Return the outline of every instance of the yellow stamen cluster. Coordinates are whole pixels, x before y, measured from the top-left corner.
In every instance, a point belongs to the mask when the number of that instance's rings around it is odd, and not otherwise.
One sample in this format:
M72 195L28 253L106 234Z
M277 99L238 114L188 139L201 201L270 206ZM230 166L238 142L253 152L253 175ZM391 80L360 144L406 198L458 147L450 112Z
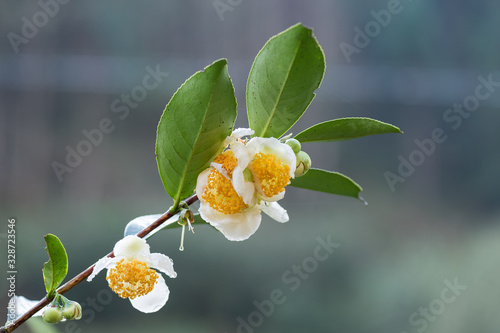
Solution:
M135 259L129 260L121 259L115 267L109 270L107 278L110 288L122 298L128 298L133 299L136 297L143 296L152 291L158 278L158 274L155 270L151 269L144 263Z
M218 171L213 169L208 176L207 185L203 194L202 198L208 203L210 207L224 214L231 214L240 213L248 206L233 188L231 181ZM232 151L228 150L217 157L214 162L222 165L222 167L226 172L230 179L234 169L238 164L238 162Z
M255 156L252 162L252 170L259 180L263 192L268 198L278 194L283 191L289 182L290 178L290 167L282 163L275 155L258 152Z

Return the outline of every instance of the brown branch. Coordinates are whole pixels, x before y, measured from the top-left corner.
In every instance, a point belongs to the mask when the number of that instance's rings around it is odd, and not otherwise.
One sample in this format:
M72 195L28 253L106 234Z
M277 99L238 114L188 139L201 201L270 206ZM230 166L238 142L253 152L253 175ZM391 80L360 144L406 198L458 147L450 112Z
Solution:
M22 324L40 310L50 303L46 296L22 316L18 318L11 324L0 328L0 333L10 333ZM87 278L92 272L95 265L94 263L93 265L83 271L74 277L69 281L57 289L58 294L63 294ZM138 237L143 238L160 226L178 212L179 208L176 208L174 212L168 211L149 226L140 231L137 235ZM199 199L196 195L193 195L185 200L186 205L191 205ZM114 253L110 252L106 257L114 257Z

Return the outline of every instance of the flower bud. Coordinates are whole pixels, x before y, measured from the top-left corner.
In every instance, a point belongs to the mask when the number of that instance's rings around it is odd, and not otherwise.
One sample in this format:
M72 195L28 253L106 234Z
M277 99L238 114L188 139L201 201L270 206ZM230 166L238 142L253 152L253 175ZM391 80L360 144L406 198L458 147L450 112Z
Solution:
M63 317L61 310L57 307L52 306L47 308L43 311L42 317L45 322L55 324L61 321Z
M311 165L311 159L308 154L303 151L300 151L296 156L296 163L295 177L299 177L304 175L310 169Z
M285 141L286 144L291 147L294 153L297 154L301 151L301 143L297 140L292 138Z
M65 318L69 320L79 320L82 316L82 309L79 303L77 302L72 301L68 303L67 303L66 307L63 309L62 313L64 317Z

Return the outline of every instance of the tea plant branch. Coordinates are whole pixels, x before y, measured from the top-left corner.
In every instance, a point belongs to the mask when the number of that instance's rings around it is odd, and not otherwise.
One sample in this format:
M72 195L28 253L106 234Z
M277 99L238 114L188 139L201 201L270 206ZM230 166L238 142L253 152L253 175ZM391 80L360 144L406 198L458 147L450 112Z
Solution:
M45 297L23 315L10 324L0 328L0 333L10 333L50 303L53 299L48 299L46 295ZM138 237L143 238L159 227L165 222L174 216L179 210L178 205L175 205L159 218L137 234ZM69 281L57 289L57 293L61 294L65 293L86 279L93 271L95 263L74 277ZM183 201L189 206L198 200L197 195L192 195ZM110 258L114 257L114 253L111 252L105 256Z

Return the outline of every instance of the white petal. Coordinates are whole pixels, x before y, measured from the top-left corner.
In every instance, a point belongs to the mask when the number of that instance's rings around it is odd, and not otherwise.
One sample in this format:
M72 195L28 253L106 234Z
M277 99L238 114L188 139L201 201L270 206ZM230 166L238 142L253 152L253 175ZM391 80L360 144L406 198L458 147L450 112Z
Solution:
M221 213L210 207L209 204L201 200L200 201L200 206L199 210L198 210L202 219L206 221L212 225L213 226L215 225L217 221L225 218L226 214Z
M240 241L248 239L252 235L254 234L260 225L261 221L261 216L260 209L256 206L250 209L249 209L242 213L236 214L221 214L225 217L210 223L224 235L228 240L235 241Z
M242 213L230 214L225 214L218 211L212 208L208 204L201 201L199 211L201 217L210 224L215 227L222 223L231 223L235 221L240 221L246 219L242 216L248 212L246 211ZM250 211L251 209L246 208ZM261 210L256 209L259 211Z
M204 192L207 185L208 179L208 177L212 169L208 168L199 174L197 179L196 188L196 193L200 202L204 202L202 196Z
M91 274L87 279L88 282L91 282L96 275L101 271L106 268L109 268L115 264L120 260L124 258L122 257L115 257L113 258L105 257L103 258L102 258L97 261Z
M286 210L280 206L277 202L269 202L271 203L261 202L263 203L262 204L258 206L262 209L262 211L275 220L282 223L289 221L289 217Z
M283 154L280 158L280 160L285 162L290 168L290 172L289 173L292 180L295 176L296 162L296 156L291 147L286 144L280 144L283 146L281 146L283 150Z
M243 184L243 188L242 193L239 193L239 194L243 200L248 206L252 206L255 205L255 199L256 201L255 194L255 187L253 182L244 182Z
M267 197L263 192L262 188L261 183L257 181L257 182L254 183L255 188L257 193L257 197L267 202L271 202L278 201L284 198L285 194L285 190L271 197Z
M164 273L170 277L174 279L177 275L174 270L173 263L172 259L165 255L160 253L152 253L150 256L150 263L151 263L150 267L154 268Z
M274 154L282 163L289 166L290 170L289 175L290 173L291 178L294 178L294 174L296 167L296 157L291 147L286 144L282 143L276 138L266 138L254 137L247 143L247 147L253 152L252 156L259 152L268 153Z
M211 167L215 169L225 177L225 178L230 179L230 178L227 172L222 166L222 164L217 163L213 162L209 165L211 165Z
M169 290L162 275L159 276L153 290L149 293L143 296L130 299L132 306L138 310L145 313L152 313L157 311L163 307L166 303L169 297Z
M266 196L262 194L261 198L267 202L273 202L278 201L284 198L286 190L285 192L285 190L271 197L266 197ZM259 186L260 188L260 183Z
M125 257L131 259L136 259L142 261L146 261L149 256L150 252L149 246L145 240L134 235L129 235L117 242L114 247L114 253L116 257L120 256Z
M252 135L256 132L250 128L239 128L235 130L234 130L231 136L235 137L240 138L244 136Z
M242 138L240 137L252 135L254 134L254 131L248 128L239 128L234 130L233 130L232 134L225 139L224 143L223 143L225 147L229 145L231 145L237 141L237 139Z
M244 178L244 171L247 167L250 162L251 158L244 144L242 147L235 147L234 154L238 161L238 164L233 171L232 177L232 183L233 187L238 194L243 200L246 204L250 204L254 196L255 188L254 190L253 182L246 182Z

